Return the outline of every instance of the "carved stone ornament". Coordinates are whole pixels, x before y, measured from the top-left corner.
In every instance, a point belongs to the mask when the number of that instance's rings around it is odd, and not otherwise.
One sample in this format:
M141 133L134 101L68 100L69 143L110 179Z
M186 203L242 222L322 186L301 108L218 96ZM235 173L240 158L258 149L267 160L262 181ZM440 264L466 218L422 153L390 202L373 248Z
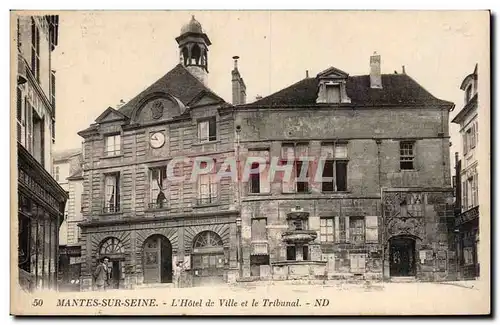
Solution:
M162 117L163 115L164 110L164 106L162 102L160 101L155 101L151 106L152 118L154 119L158 119Z

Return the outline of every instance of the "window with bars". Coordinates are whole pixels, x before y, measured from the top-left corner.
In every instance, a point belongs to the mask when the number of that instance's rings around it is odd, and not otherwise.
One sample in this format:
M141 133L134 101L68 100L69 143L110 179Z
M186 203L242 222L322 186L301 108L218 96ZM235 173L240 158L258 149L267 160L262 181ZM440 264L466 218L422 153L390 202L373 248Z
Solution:
M198 136L199 142L204 142L215 141L216 139L216 120L215 116L205 120L198 121Z
M110 135L105 137L105 155L108 156L115 156L120 155L121 147L121 137L118 133L114 135Z
M413 170L414 168L414 161L415 157L414 152L414 142L410 141L402 141L404 142L400 142L400 169L403 170Z
M337 143L335 144L323 144L321 150L321 157L323 160L323 168L322 175L323 179L322 184L322 192L347 191L347 163L348 165L347 147L347 143Z
M291 175L291 179L287 179L283 178L282 183L282 191L285 193L309 193L309 168L308 161L304 161L304 158L308 156L308 151L309 143L282 143L282 165L286 165L292 162L293 166Z
M105 199L103 212L107 213L120 212L120 177L118 173L111 174L105 174Z
M34 18L31 18L31 68L33 73L35 77L38 82L40 81L40 34L39 29L36 23Z
M334 231L335 233L334 224L334 218L332 217L328 217L326 218L321 218L320 221L320 238L321 242L334 242Z
M150 173L150 201L149 208L154 209L162 208L166 207L167 203L166 190L167 192L167 168L164 166L160 167L151 168Z

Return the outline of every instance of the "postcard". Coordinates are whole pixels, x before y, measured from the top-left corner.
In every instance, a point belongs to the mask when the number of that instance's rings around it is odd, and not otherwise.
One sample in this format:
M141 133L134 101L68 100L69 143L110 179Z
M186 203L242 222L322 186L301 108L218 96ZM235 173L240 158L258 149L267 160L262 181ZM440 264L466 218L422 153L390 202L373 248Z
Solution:
M490 311L490 11L26 11L11 11L11 260L11 315L488 315Z

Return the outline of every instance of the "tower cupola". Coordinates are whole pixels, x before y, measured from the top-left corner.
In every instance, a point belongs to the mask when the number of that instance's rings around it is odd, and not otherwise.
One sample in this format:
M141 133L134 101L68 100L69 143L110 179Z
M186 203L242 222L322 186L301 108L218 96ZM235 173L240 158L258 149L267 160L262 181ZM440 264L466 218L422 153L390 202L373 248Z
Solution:
M181 35L176 38L176 40L179 46L180 62L182 65L203 83L207 86L208 72L208 47L211 43L208 37L204 32L200 23L192 16L191 20L181 28Z

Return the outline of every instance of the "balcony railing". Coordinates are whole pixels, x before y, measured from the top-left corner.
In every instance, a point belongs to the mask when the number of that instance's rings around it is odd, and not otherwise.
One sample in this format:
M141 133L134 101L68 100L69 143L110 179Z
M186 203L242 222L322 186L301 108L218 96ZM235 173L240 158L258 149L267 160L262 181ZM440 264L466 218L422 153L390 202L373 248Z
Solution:
M103 213L116 213L120 212L120 206L118 203L117 205L113 204L106 204L103 208Z
M214 196L198 197L196 200L197 205L204 205L217 204L219 201L219 199L217 195L212 195Z
M168 201L166 200L161 201L157 201L155 200L154 202L150 202L148 205L148 209L153 210L164 209L168 209L169 207Z

